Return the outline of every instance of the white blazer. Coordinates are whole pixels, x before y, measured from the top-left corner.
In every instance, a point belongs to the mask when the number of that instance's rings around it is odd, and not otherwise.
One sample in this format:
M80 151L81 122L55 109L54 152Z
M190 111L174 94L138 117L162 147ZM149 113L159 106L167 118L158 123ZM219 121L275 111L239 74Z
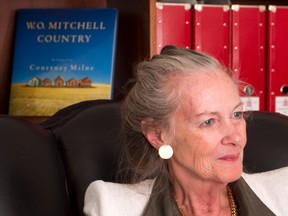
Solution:
M106 182L99 180L91 183L88 188L85 194L84 205L84 212L86 216L141 216L148 201L151 193L154 182L154 180L147 180L137 184L121 184ZM278 216L288 216L288 167L287 167L276 170L254 174L249 174L243 173L242 176L254 192L268 208Z

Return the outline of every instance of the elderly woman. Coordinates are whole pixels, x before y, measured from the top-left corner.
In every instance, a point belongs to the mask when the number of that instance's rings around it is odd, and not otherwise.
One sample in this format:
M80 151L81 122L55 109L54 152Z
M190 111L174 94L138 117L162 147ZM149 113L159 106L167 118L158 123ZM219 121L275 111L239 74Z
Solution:
M288 174L288 170L284 168L273 172L249 175L242 172L243 149L246 143L246 124L243 115L243 109L239 94L239 82L215 59L207 55L187 49L167 45L160 54L140 63L136 69L136 80L124 101L122 106L125 152L122 160L127 176L131 177L129 184L120 184L96 181L91 184L86 193L84 211L86 215L122 216L176 216L207 215L212 216L241 215L246 216L287 215L287 183L277 183L278 179ZM269 176L268 182L265 176Z

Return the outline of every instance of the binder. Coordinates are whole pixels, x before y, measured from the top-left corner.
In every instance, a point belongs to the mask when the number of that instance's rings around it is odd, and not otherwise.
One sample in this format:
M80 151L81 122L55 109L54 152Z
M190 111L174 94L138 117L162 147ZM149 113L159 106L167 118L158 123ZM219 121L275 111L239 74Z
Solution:
M229 15L230 5L215 5L195 4L192 10L192 40L191 45L193 49L210 54L220 61L223 64L227 67L229 66Z
M265 110L265 74L266 66L265 68L266 42L266 6L262 5L253 6L241 5L231 5L231 69L236 76L243 82L240 86L240 92L244 107L244 110Z
M274 6L270 5L268 8L268 59L268 92L267 96L268 106L268 110L272 112L278 112L288 116L288 55L287 56L288 49L288 6Z
M157 53L159 53L164 46L169 45L175 45L181 47L191 48L191 4L185 3L164 3L156 2L156 35Z

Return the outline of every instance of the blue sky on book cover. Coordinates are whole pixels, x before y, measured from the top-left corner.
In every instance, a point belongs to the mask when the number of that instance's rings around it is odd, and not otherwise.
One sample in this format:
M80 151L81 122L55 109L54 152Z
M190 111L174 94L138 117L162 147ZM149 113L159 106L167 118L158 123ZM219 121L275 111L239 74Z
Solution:
M113 77L117 23L117 10L112 8L94 9L22 9L18 11L17 16L16 36L12 79L12 83L23 83L28 82L31 78L36 77L43 79L47 78L53 80L59 75L66 80L73 78L78 79L89 77L93 83L98 83L113 84Z

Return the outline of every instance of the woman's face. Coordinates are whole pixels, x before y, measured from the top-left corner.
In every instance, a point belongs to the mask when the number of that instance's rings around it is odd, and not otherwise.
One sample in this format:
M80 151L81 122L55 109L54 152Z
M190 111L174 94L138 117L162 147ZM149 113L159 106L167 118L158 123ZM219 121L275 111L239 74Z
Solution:
M175 136L172 145L174 151L174 155L169 161L169 165L172 172L179 178L191 179L191 176L202 181L225 183L231 182L237 180L240 176L242 172L242 166L243 152L246 142L246 124L242 114L242 105L237 88L233 82L227 75L220 71L194 73L190 75L185 75L184 79L179 76L173 83L177 83L177 87L181 92L181 106L172 116L175 126Z

